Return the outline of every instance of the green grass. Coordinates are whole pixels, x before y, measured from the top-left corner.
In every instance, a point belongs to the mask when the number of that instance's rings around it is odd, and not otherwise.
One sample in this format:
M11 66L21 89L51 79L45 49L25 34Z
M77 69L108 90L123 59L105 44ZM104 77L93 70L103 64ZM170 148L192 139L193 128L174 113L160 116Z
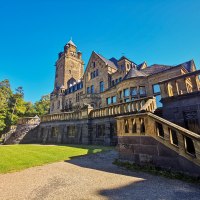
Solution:
M69 146L53 145L1 145L0 148L0 173L4 173L18 171L27 168L55 162L65 160L69 160L73 157L80 156L93 153L96 153L111 149L111 147L94 146L78 145Z

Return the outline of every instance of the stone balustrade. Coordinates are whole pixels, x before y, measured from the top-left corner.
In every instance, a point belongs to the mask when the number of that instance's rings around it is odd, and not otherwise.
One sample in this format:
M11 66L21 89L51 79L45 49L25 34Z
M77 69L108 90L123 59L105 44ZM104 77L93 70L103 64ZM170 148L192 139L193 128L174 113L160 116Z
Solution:
M68 120L77 120L85 118L95 118L100 117L115 116L132 113L142 111L149 111L153 112L156 108L156 101L154 97L148 97L130 102L115 104L105 107L97 109L93 109L90 107L87 108L79 111L67 112L60 113L56 114L52 114L46 115L41 117L41 122L59 121Z
M116 117L117 121L117 131L118 137L143 136L143 135L150 136L154 138L169 148L175 151L180 155L188 159L196 164L200 166L200 135L179 126L162 118L148 112L146 113L135 114Z
M46 115L41 117L41 122L59 121L68 120L75 120L82 119L82 112L80 111L76 112L65 112L56 114L52 114Z
M190 93L200 91L200 79L199 81L200 70L199 70L192 72L175 77L170 79L159 82L161 91L161 94L162 98L181 95Z
M141 111L149 111L153 112L156 108L156 101L154 97L148 97L129 102L123 103L115 104L105 107L97 109L91 111L90 116L92 118L102 117L111 116L116 116L126 114L133 113Z
M31 125L35 124L39 124L40 122L40 118L37 116L33 117L28 117L20 118L17 123L18 125L22 125L31 124L29 125L33 124Z

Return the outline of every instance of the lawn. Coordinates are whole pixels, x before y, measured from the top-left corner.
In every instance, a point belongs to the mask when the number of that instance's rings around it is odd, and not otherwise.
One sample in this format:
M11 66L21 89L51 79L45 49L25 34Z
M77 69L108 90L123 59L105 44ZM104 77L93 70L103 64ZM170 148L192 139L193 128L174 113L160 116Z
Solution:
M64 160L68 160L72 158L72 157L85 155L87 154L96 153L111 149L111 147L94 146L78 145L69 146L53 145L1 145L0 148L0 173L4 173L18 171L27 168L55 162Z

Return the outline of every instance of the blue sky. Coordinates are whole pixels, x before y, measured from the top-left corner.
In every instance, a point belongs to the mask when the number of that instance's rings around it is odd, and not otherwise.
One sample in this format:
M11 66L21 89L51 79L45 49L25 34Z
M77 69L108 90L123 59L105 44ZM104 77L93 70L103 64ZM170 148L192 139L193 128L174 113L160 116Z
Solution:
M114 57L118 58L124 55L138 64L144 61L149 65L154 64L168 64L175 65L189 60L194 59L199 70L200 66L200 0L125 0L121 1L113 0L78 0L74 1L70 0L15 0L0 0L0 80L7 78L10 80L13 90L18 86L23 86L25 93L25 100L33 102L40 99L42 95L50 93L53 90L55 63L58 53L63 50L63 46L68 42L72 35L74 42L82 52L84 61L86 66L92 51L94 50L108 58Z

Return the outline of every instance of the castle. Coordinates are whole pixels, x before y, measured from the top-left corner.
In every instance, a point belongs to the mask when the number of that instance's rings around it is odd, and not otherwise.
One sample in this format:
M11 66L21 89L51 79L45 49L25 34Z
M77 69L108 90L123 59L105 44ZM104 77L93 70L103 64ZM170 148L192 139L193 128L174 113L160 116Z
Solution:
M119 158L127 160L140 164L150 164L163 168L188 173L199 176L200 172L200 82L199 80L200 70L197 70L193 60L188 61L174 66L156 64L148 66L146 62L138 64L123 56L119 59L114 58L108 59L93 51L85 70L81 52L76 50L78 49L71 39L64 47L64 51L59 54L56 63L56 68L54 89L50 97L50 114L41 117L41 122L38 127L38 119L28 119L21 120L17 132L8 137L7 144L14 143L35 143L68 144L86 144L117 145L119 153ZM29 127L29 132L27 135L27 124ZM36 124L36 128L32 129Z
M119 59L112 57L111 59L107 59L101 55L93 51L84 73L84 63L82 59L82 52L77 51L77 47L71 39L64 47L64 51L58 54L58 59L56 62L56 68L54 89L51 95L51 105L50 112L51 114L71 111L81 109L86 104L88 104L95 109L104 107L120 103L129 102L148 97L156 97L157 108L162 106L161 101L161 95L158 83L163 80L179 76L196 70L195 64L193 60L174 66L156 64L148 66L146 62L139 64L136 63L123 56ZM187 80L187 89L191 91L192 86L189 80ZM182 92L180 87L180 93Z

